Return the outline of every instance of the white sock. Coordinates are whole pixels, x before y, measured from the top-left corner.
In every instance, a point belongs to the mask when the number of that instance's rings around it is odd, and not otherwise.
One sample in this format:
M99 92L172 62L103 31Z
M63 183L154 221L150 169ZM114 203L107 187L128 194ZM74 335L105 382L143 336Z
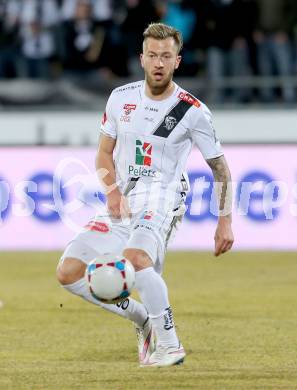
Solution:
M84 278L82 278L74 283L66 285L62 285L65 289L74 294L79 296L88 301L109 311L119 315L132 321L138 325L142 327L146 320L147 320L148 314L143 304L131 298L127 298L118 304L106 304L95 299L91 294L89 290L86 282Z
M167 287L162 277L153 270L152 266L143 270L136 272L136 288L146 309L147 309L157 336L157 344L166 347L171 347L169 346L178 347L179 345L179 341L175 329L172 312L169 303Z

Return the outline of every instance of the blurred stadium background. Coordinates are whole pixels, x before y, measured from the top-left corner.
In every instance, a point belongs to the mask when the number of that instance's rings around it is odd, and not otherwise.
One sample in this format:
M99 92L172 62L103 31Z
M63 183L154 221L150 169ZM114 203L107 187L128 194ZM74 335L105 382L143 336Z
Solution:
M208 104L214 115L214 124L232 171L234 186L234 211L235 253L225 256L226 267L207 265L203 261L210 256L200 251L212 251L216 219L213 213L212 185L208 188L199 187L199 177L212 183L211 173L197 150L193 150L188 165L192 188L183 225L170 248L168 276L173 302L186 346L200 361L191 356L186 376L164 374L171 386L162 382L160 373L152 383L148 377L144 389L157 384L159 389L296 388L296 352L288 345L296 345L297 339L292 323L296 318L294 272L297 235L297 0L4 0L0 1L0 247L3 252L0 259L0 306L3 319L0 340L0 356L4 359L0 367L0 387L14 384L16 388L65 388L72 383L80 388L91 388L98 378L92 370L100 361L90 340L62 351L62 337L66 339L72 322L72 337L81 337L79 328L95 320L95 308L88 308L74 298L62 295L54 280L54 267L60 252L77 229L84 225L104 198L94 178L94 158L101 118L108 95L114 87L143 78L138 61L144 29L150 21L162 21L180 29L184 36L183 63L176 76L176 82ZM131 357L118 369L127 382L127 388L119 380L112 385L106 372L99 388L127 389L138 388L135 381L141 377L127 366L136 363ZM105 364L116 350L118 319L114 322L104 313L105 322L115 331L113 342L102 345ZM188 256L182 251L197 251L190 256L188 268L199 262L197 282L188 270L178 268L179 260ZM77 310L59 315L57 306L61 302L82 312L87 320L77 322ZM62 368L53 356L63 356L67 376L63 379ZM130 351L125 342L120 350L124 357ZM183 299L185 291L191 310L186 310ZM38 370L34 365L41 355L43 363ZM48 330L47 325L53 321L53 312L57 325ZM48 352L38 349L35 345L44 345ZM198 333L194 343L188 335ZM81 359L78 372L75 359ZM204 368L197 374L196 364ZM47 337L58 343L53 347ZM119 363L114 355L113 367ZM26 271L21 270L25 258ZM96 330L92 328L91 333L95 338Z

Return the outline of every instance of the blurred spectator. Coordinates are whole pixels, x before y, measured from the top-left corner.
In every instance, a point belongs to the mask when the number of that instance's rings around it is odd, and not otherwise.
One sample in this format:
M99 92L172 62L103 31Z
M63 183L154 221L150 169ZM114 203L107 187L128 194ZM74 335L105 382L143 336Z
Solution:
M79 1L63 2L74 5L74 13L67 16L68 21L64 22L63 29L64 34L65 54L64 66L66 70L79 71L78 72L96 69L98 66L98 61L102 48L104 36L104 32L99 29L96 24L94 19L92 6L90 1L84 0L77 0Z
M54 30L53 30L59 21L59 10L55 0L23 0L21 16L20 20L21 24L21 49L23 57L24 69L24 76L31 78L49 78L51 74L50 69L50 59L54 56L56 49Z
M125 0L122 5L124 14L123 21L121 25L121 30L123 34L123 41L130 61L129 66L129 71L134 74L141 72L139 64L139 55L142 51L143 32L149 23L159 21L160 17L156 3L152 0Z
M113 9L111 0L89 0L89 2L92 7L92 15L95 21L101 21L112 20L112 15ZM76 11L77 4L77 0L62 0L61 11L61 15L63 20L69 20L74 18Z
M249 58L249 42L251 39L255 17L255 5L253 0L202 0L201 2L205 3L205 22L206 66L207 75L213 88L211 99L213 102L222 103L229 99L242 102L249 99L251 91L245 88L238 87L232 88L228 91L224 88L219 87L223 77L227 76L236 77L248 76L251 72Z
M181 66L181 68L178 73L180 75L196 75L198 66L195 56L197 47L197 42L194 42L193 37L197 20L197 16L195 10L195 3L198 3L193 0L169 0L164 6L164 14L162 20L165 24L171 25L178 29L182 33L183 37L183 49L182 53L183 59Z
M99 76L98 69L106 76L112 76L113 74L127 76L127 67L125 61L125 56L121 56L120 34L115 31L116 27L111 19L112 14L105 12L100 16L100 6L97 10L96 16L94 13L94 8L98 2L86 0L77 0L71 2L75 4L75 11L72 19L68 20L63 23L63 37L65 49L64 67L68 74L74 76L95 77Z
M92 0L93 10L94 19L99 22L111 21L112 20L113 12L112 1L110 0Z
M201 90L202 95L206 94L211 102L217 103L250 101L253 97L254 88L245 83L244 77L256 73L262 76L278 76L280 88L273 88L274 78L268 78L265 88L258 89L261 100L266 102L275 101L280 95L285 102L296 101L295 85L288 81L287 77L297 73L297 0L0 0L0 78L22 77L39 78L51 78L59 72L89 88L97 88L101 81L116 76L125 77L132 74L134 78L143 77L142 71L139 65L139 54L142 50L143 31L149 23L161 21L174 26L182 32L184 41L183 61L177 72L178 76L195 76L206 75L205 91Z
M76 0L63 0L61 6L61 19L64 21L73 19L75 14L76 4Z
M12 78L19 75L18 63L19 65L18 56L18 26L20 9L20 5L19 1L15 0L1 0L0 3L0 78Z
M276 75L285 77L293 75L293 64L292 49L290 39L290 35L293 31L294 19L296 7L296 0L257 0L258 14L256 30L254 34L254 38L257 46L257 61L259 74L262 76L271 76ZM294 102L294 89L289 82L284 81L281 90L283 100L287 102ZM273 88L269 87L265 87L260 90L260 96L266 103L275 100L275 92Z

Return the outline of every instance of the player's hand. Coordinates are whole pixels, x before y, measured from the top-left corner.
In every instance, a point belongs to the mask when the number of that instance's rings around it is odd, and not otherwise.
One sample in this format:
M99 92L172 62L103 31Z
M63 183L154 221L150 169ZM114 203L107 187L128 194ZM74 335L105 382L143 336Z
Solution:
M111 216L118 219L122 218L126 218L130 216L131 214L128 203L127 199L117 188L110 192L107 196L107 207L109 212Z
M214 239L215 241L215 247L214 256L218 256L230 250L232 247L234 240L234 238L231 226L231 218L227 216L225 217L221 216L218 221L218 225L216 230Z

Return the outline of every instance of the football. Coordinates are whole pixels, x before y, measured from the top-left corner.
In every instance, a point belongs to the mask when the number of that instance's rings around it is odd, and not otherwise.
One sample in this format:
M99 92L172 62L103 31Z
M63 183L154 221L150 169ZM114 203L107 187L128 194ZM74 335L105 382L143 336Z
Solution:
M89 263L86 269L86 273L85 274L89 289L94 298L105 303L114 304L123 300L129 296L135 283L135 271L133 266L130 261L121 256L110 254L105 254L96 258Z

